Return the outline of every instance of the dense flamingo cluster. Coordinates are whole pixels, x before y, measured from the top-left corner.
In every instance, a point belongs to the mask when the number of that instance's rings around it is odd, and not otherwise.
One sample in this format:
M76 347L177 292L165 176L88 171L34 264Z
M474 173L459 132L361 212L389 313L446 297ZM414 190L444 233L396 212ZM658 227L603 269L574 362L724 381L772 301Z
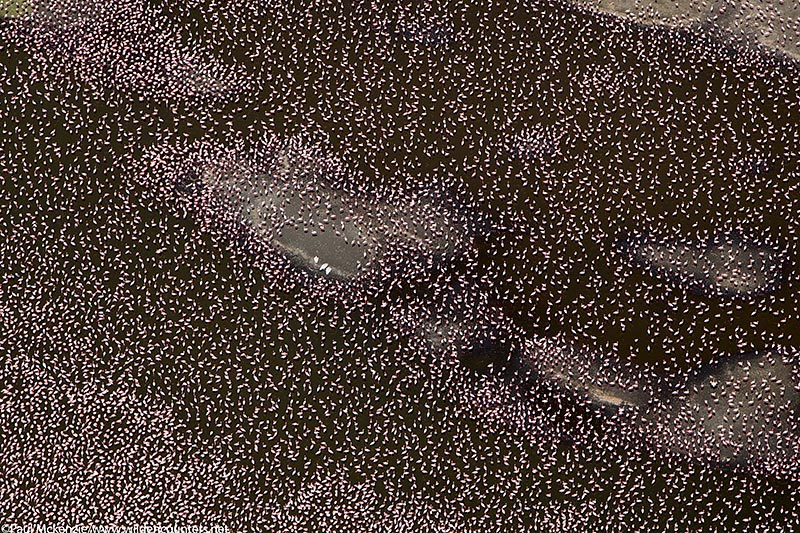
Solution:
M194 102L225 97L250 89L254 82L238 68L217 55L208 52L196 43L185 42L169 21L157 15L154 8L141 1L106 2L101 0L75 1L28 0L24 2L12 31L14 41L27 43L38 78L60 82L87 84L98 90L111 85L132 96Z
M800 68L792 58L718 39L706 25L679 30L631 24L546 0L517 7L422 4L418 8L319 2L306 10L279 2L203 2L30 0L2 22L4 110L0 135L1 204L8 209L0 224L0 324L4 337L0 376L0 519L16 523L225 525L236 531L784 531L796 530L800 468L800 280L797 273L800 158Z

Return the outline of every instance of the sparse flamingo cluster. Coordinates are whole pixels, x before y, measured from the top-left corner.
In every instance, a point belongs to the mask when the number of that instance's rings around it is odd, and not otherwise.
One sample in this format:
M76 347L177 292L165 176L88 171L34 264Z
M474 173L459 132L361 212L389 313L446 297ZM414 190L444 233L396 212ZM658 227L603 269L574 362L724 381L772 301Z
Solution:
M800 278L797 271L800 200L800 68L793 58L737 45L704 27L680 31L623 22L576 9L571 3L542 0L524 6L390 5L319 3L305 10L279 2L206 2L30 0L1 13L5 69L0 78L7 116L0 114L0 169L6 178L0 197L8 215L0 221L0 319L7 355L0 362L0 519L18 523L226 525L236 531L758 531L796 530L800 472Z

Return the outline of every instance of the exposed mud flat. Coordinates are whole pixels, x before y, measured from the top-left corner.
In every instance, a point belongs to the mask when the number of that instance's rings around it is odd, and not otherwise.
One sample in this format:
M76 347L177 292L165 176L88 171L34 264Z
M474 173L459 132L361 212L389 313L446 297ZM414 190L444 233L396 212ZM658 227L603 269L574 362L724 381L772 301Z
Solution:
M604 437L641 449L655 449L694 461L791 478L796 477L800 448L800 372L796 352L782 348L735 356L697 370L693 374L669 376L643 372L619 361L612 361L555 338L522 339L519 353L506 347L514 344L513 336L490 342L473 327L448 320L431 327L428 342L437 349L446 348L447 343L461 343L461 365L507 384L515 382L516 394L505 392L506 405L517 404L516 411L525 412L529 418L516 421L516 427L529 429L542 422L550 429L559 428L559 413L548 412L547 403L581 401L595 412L594 430L584 422L577 434L585 435L602 427L611 432ZM559 429L561 436L572 438L570 432L563 427ZM563 416L572 417L572 410L563 409Z
M378 243L375 234L370 232L362 212L344 198L320 187L314 187L311 182L296 181L291 183L266 175L249 176L244 173L223 173L208 167L202 174L202 189L211 199L222 200L238 221L252 230L258 237L267 241L306 267L325 275L348 278L358 275L374 257Z
M767 47L784 53L795 59L800 61L800 3L795 0L742 0L729 7L725 7L720 18L720 25L724 28L752 38Z
M587 445L599 438L606 438L605 430L614 430L617 426L616 418L623 412L634 418L655 396L666 393L658 376L638 373L631 367L590 353L561 339L540 337L527 338L479 292L456 290L439 295L443 299L439 304L419 301L396 307L396 321L421 351L431 354L433 365L446 368L451 377L447 388L452 387L454 399L489 426L523 432L528 438L552 444L553 440Z
M688 378L641 375L621 366L601 366L596 359L567 344L548 339L537 339L528 342L524 363L535 366L536 375L584 398L590 404L601 408L614 417L613 426L623 440L691 459L729 467L741 468L790 478L798 475L797 466L800 453L800 376L796 353L781 348L733 357L703 368Z
M712 28L723 30L730 37L754 41L770 49L787 55L795 59L800 59L800 3L795 1L773 0L756 1L746 0L571 0L576 4L594 11L613 15L647 25L661 25L672 28Z
M602 13L606 13L630 19L643 24L659 24L674 27L689 27L701 24L713 16L716 6L722 2L705 2L698 0L679 0L675 1L661 0L575 0L576 4Z
M766 293L777 289L783 280L788 258L786 251L772 245L744 239L740 236L730 234L707 242L661 239L648 236L632 237L624 240L619 246L620 250L635 264L646 269L656 278L696 292L711 296L737 296L742 297Z
M551 381L564 389L577 394L594 406L614 411L622 407L644 407L661 388L655 375L646 377L641 371L635 372L633 368L625 366L618 362L602 358L586 350L559 339L541 337L525 340L522 362L534 371L543 379Z
M693 457L729 465L740 465L777 475L797 475L797 467L800 456L800 422L798 410L800 399L797 353L781 348L734 357L703 369L687 382L686 389L668 398L662 398L643 415L643 427L649 436L648 440L657 447Z
M30 3L26 0L0 0L0 18L13 18L27 15L30 11Z
M724 465L743 467L776 475L796 476L800 447L800 371L796 350L777 348L731 357L706 366L687 376L647 375L618 363L606 361L565 342L544 338L527 340L522 363L534 369L538 378L551 381L567 391L578 394L591 404L602 408L615 417L622 437L626 439L636 435L648 446L691 458Z
M196 206L219 219L232 234L244 229L257 241L269 244L303 268L323 276L347 280L375 273L384 267L397 268L406 259L421 269L428 260L452 257L470 246L471 236L466 215L443 205L437 205L434 198L388 192L369 197L346 191L334 176L338 171L331 165L299 155L296 149L263 146L266 153L272 152L268 162L257 163L241 155L223 154L225 149L210 157L185 156L186 160L172 169L177 173L167 180L183 193L189 195Z

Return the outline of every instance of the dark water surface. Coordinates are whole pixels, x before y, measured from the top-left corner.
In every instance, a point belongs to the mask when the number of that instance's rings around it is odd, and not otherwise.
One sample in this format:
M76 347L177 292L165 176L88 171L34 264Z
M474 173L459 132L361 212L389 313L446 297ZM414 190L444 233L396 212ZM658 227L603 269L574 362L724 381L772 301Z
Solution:
M196 1L190 11L170 2L152 2L170 24L242 65L263 83L258 93L210 106L172 105L112 93L98 95L28 80L28 57L12 43L3 43L2 170L2 310L28 333L10 344L15 357L47 357L53 374L79 383L97 375L113 375L117 385L165 405L197 448L220 446L246 475L229 479L217 505L223 515L237 497L278 507L298 483L328 472L346 472L351 483L378 481L372 489L388 502L395 490L434 502L456 502L463 525L489 531L485 508L496 509L499 523L547 531L561 514L591 516L589 526L563 526L563 531L673 530L676 520L708 531L771 531L797 521L796 483L664 461L640 454L579 452L566 445L548 451L512 429L487 428L460 400L461 369L431 365L429 357L410 350L380 304L380 295L360 309L316 300L311 291L275 280L233 247L220 246L180 204L135 184L143 149L156 143L211 137L223 141L236 131L255 138L263 131L289 135L314 128L327 135L330 147L372 183L423 189L432 181L452 182L499 228L478 237L478 260L454 267L483 282L499 306L530 334L561 333L582 344L650 366L668 366L775 345L800 346L800 280L793 269L774 294L747 300L716 300L685 294L637 271L620 272L612 252L614 240L630 231L669 227L692 233L738 223L790 244L797 238L800 165L800 67L787 61L752 56L702 36L638 28L548 5L441 8L454 22L452 43L445 28L415 41L402 31L389 5L349 11L337 3L305 9L260 7L252 14ZM559 153L524 161L510 149L514 135L537 124L559 132ZM297 511L299 531L316 523L313 512Z

